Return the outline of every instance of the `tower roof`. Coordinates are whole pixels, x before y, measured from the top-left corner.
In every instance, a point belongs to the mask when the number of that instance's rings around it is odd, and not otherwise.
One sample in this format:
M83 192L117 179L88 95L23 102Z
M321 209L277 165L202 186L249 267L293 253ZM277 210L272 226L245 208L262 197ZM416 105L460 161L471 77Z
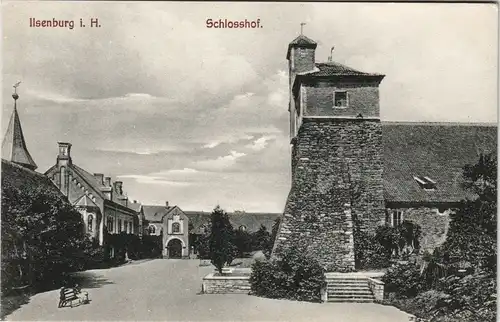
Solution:
M2 158L9 161L13 162L30 169L35 170L37 166L27 149L23 133L19 116L17 111L16 104L14 104L14 108L5 136L2 145Z
M292 47L309 48L313 48L314 50L317 46L317 43L311 39L301 34L297 37L291 42L289 43L288 48L287 55L287 59L289 59L290 53Z

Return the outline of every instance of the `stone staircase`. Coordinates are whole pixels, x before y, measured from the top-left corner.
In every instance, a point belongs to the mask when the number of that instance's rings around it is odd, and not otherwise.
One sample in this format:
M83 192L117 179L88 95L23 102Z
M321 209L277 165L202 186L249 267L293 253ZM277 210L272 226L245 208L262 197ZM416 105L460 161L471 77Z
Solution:
M375 301L375 297L370 287L367 277L359 276L329 276L326 278L327 284L327 302L355 302L370 303Z

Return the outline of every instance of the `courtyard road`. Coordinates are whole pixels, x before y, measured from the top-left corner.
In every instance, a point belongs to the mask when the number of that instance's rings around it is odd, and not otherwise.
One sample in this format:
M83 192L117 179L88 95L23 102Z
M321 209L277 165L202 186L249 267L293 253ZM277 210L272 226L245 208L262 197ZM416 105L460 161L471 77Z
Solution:
M38 294L32 297L29 302L8 316L6 320L60 320L68 321L77 320L122 321L126 320L151 321L242 321L246 320L259 321L320 321L345 322L378 321L388 322L393 321L408 321L408 315L396 308L374 304L342 303L327 303L323 304L267 299L246 295L199 295L202 277L212 271L212 267L199 267L199 260L174 260L158 259L110 269L88 271L81 273L88 277L88 282L82 282L83 291L88 291L92 303L72 308L69 307L58 309L58 290Z

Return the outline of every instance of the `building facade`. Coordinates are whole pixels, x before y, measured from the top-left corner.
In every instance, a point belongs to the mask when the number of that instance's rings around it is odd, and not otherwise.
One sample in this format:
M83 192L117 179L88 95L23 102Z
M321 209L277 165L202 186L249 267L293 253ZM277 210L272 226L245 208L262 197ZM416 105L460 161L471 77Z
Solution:
M123 232L130 234L139 234L140 230L139 223L139 214L136 210L136 205L130 203L123 190L123 182L119 181L112 182L110 177L104 177L104 174L96 173L92 174L73 163L71 156L71 143L61 142L60 141L56 164L46 171L45 174L60 190L77 209L82 215L85 225L87 233L92 237L98 240L100 245L103 245L105 232L113 234L117 234Z
M373 233L378 226L386 224L396 226L406 219L422 226L421 247L425 250L432 250L445 240L450 214L460 201L469 195L461 186L463 165L476 163L480 153L496 153L496 126L443 123L400 123L380 122L379 86L385 75L362 72L332 61L321 63L315 61L316 42L301 34L289 44L287 55L289 65L291 162L292 183L273 249L273 256L278 256L285 250L294 246L304 247L319 260L328 271L353 271L355 267L353 226L357 225L366 232Z
M189 226L189 219L183 211L177 206L170 206L168 201L164 206L156 205L143 205L142 207L144 215L145 229L144 233L151 236L162 236L162 253L164 258L185 258L189 257L190 253Z

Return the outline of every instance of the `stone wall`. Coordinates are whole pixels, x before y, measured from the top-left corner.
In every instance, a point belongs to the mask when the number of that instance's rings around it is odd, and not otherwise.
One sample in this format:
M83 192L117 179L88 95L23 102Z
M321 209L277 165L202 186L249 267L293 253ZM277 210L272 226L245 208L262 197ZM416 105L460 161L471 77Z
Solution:
M302 109L304 112L304 116L355 116L360 113L365 117L379 117L379 82L355 83L341 83L332 81L320 80L322 81L312 80L305 85L306 88L304 92L305 96L302 100L303 104ZM333 100L334 91L348 91L348 108L334 108L334 98Z
M376 120L346 119L305 119L294 142L292 154L292 185L273 250L273 256L277 256L285 250L294 245L302 247L320 261L328 271L354 271L353 218L360 219L362 229L368 232L374 231L377 225L384 223L385 217L382 177L381 140L381 123Z
M367 280L368 280L368 284L374 296L377 301L382 301L384 298L384 291L385 283L377 279L368 277Z
M391 208L390 211L395 210L401 210L403 213L403 219L413 222L419 225L422 231L420 239L420 247L421 251L427 251L432 252L437 247L445 242L449 226L451 209L447 209L439 213L438 208L435 208L426 206L411 208L405 208L401 207L395 208Z
M249 276L216 276L212 273L204 277L202 287L202 293L209 294L248 294L250 291L250 287Z

